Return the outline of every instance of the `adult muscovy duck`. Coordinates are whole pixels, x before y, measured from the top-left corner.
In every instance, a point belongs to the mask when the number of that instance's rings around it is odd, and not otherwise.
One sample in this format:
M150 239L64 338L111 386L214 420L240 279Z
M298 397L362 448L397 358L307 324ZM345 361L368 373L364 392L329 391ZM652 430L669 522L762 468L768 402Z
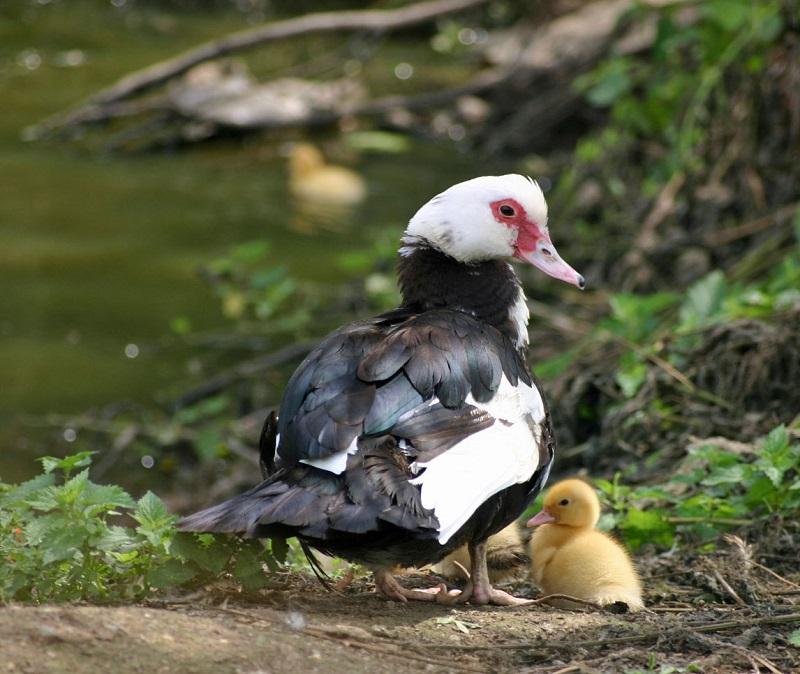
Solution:
M585 280L558 255L547 229L547 206L541 189L532 179L514 174L480 177L454 185L423 205L410 221L400 247L398 275L403 300L400 307L372 319L349 324L328 335L300 365L287 384L279 412L277 449L267 479L251 490L182 520L182 530L239 533L251 536L297 536L305 546L371 566L378 591L388 599L508 604L522 601L490 586L486 565L485 540L518 517L546 482L554 452L554 440L546 403L524 360L529 315L522 287L509 261L518 257L552 276L582 288ZM391 567L432 564L466 542L471 556L471 579L459 595L450 595L441 587L428 591L404 589L390 573Z

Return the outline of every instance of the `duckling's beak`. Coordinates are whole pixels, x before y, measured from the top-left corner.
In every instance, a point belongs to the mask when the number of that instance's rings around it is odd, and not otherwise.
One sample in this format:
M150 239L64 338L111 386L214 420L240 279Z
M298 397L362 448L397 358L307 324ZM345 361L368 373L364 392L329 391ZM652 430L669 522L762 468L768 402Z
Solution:
M536 515L527 522L526 525L528 527L532 527L543 524L553 522L555 521L555 517L551 515L548 511L542 510Z

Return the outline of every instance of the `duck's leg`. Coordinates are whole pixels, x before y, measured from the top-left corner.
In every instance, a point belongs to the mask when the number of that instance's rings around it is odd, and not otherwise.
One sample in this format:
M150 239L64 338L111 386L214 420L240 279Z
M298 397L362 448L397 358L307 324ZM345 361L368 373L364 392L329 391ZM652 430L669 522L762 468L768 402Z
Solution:
M444 584L425 590L407 589L402 586L391 573L388 569L380 568L375 568L373 571L376 589L379 594L388 600L406 602L409 600L414 600L432 602L437 600L437 596L441 594L447 594L447 590Z
M433 596L438 603L453 604L469 603L476 604L491 604L503 606L511 606L529 604L531 600L515 597L503 591L492 587L490 583L486 558L486 540L477 543L471 542L468 547L471 561L471 576L463 590L455 594L448 594L441 592Z

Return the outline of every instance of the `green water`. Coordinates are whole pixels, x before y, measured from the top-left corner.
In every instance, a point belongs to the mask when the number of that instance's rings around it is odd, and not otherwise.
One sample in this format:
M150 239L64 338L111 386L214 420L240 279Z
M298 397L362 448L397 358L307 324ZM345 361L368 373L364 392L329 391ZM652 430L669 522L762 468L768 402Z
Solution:
M225 326L217 301L197 273L199 266L240 242L264 237L273 243L274 259L288 265L300 277L335 280L342 274L332 262L338 253L362 247L373 229L389 228L398 233L415 208L440 188L481 171L476 160L448 145L417 144L408 154L362 156L355 166L367 179L370 196L345 232L302 235L289 229L290 212L283 161L263 139L218 143L172 153L109 155L71 143L25 143L19 139L24 127L76 102L131 70L149 64L214 35L246 26L243 16L231 10L194 12L157 9L143 2L140 9L122 11L100 0L66 0L59 2L4 2L0 10L0 426L0 478L18 479L35 471L33 457L68 449L57 431L36 431L29 418L54 413L70 414L124 400L150 404L161 391L186 377L187 348L161 348L175 316L186 317L197 331ZM85 62L77 67L59 66L68 50L80 50ZM133 359L124 356L127 344L137 344L140 355Z

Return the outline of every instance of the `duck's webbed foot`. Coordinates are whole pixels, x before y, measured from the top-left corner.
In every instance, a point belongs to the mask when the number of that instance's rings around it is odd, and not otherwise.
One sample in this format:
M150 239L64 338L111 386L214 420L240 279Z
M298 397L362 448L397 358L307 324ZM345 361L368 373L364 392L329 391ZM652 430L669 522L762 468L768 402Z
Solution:
M394 601L405 602L412 600L431 602L437 601L437 597L442 594L447 594L447 590L445 585L441 584L435 587L423 590L404 588L390 572L386 569L373 569L375 584L377 593L389 600Z
M440 592L432 596L437 602L450 605L468 603L482 605L490 604L502 606L512 606L528 604L531 600L515 597L506 592L495 588L490 584L486 558L486 541L478 543L470 543L469 548L471 563L471 572L470 578L463 590L452 593Z

